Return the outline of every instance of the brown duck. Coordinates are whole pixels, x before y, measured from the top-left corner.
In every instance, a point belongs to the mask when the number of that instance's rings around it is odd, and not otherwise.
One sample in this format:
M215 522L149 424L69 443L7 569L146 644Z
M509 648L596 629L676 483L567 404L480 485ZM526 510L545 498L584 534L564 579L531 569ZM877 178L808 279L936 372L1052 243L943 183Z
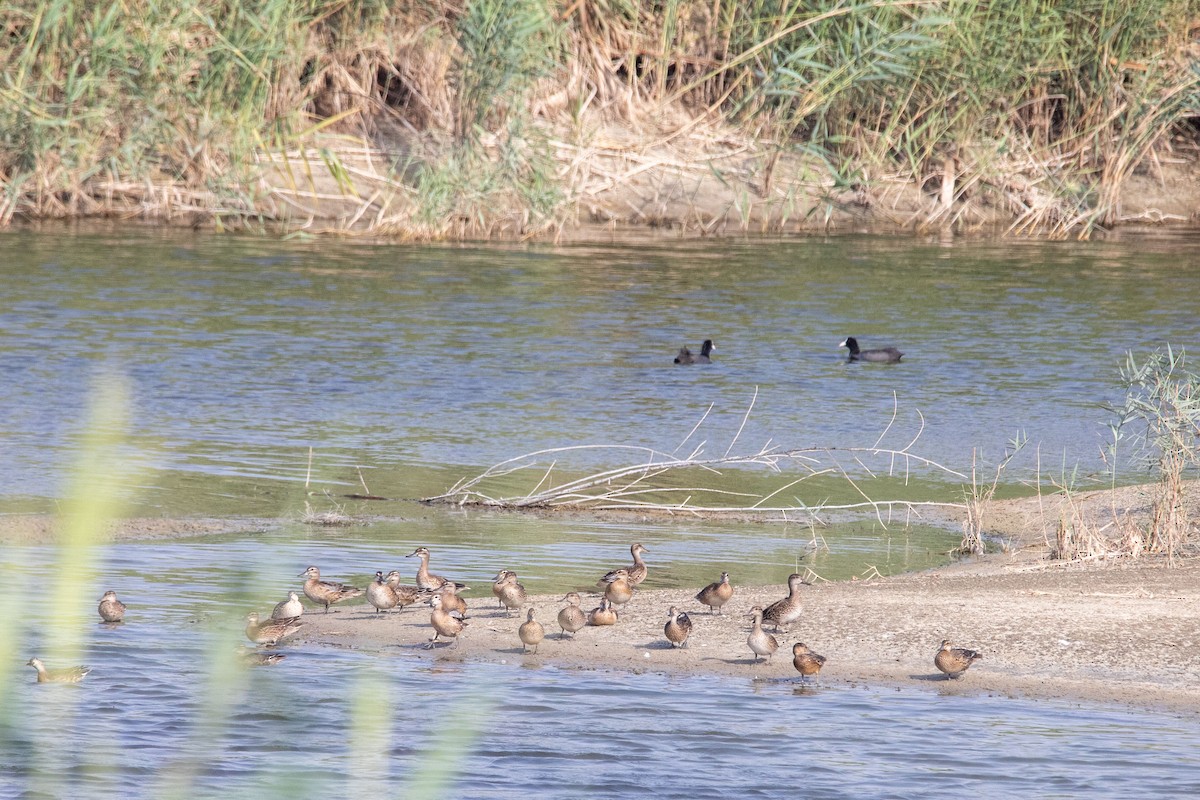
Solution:
M606 580L604 596L613 605L623 605L631 599L633 595L632 585L625 569L618 569L613 572L611 580Z
M460 618L445 610L442 603L443 594L435 594L430 597L430 603L432 607L431 624L435 632L434 637L425 645L425 649L433 649L439 637L445 637L454 640L452 647L457 647L458 642L457 638L467 623Z
M599 607L588 612L588 624L592 626L604 626L615 625L618 620L618 615L611 603L607 598L602 598Z
M580 607L581 599L578 593L571 592L564 596L563 601L568 604L558 612L557 619L564 638L569 632L573 638L575 633L587 625L587 616Z
M747 644L755 655L756 663L761 656L766 656L768 661L779 646L777 639L762 628L763 610L762 606L754 606L748 616L754 619L752 630L747 639Z
M527 616L527 620L519 626L518 634L523 644L523 650L526 650L529 646L533 646L533 652L536 653L538 645L544 638L544 628L542 624L535 619L535 610L532 606L528 611Z
M260 644L272 646L297 633L303 624L298 617L279 619L269 619L261 622L257 612L252 612L246 616L245 634L250 641Z
M399 603L399 597L395 589L387 583L382 571L376 571L374 580L367 586L366 597L369 603L376 609L376 614L395 608Z
M402 585L400 572L393 570L387 574L385 581L396 593L398 602L398 607L402 609L417 602L421 597L421 591L416 585Z
M696 596L697 600L710 608L710 613L723 613L723 606L732 598L734 591L729 581L729 572L722 572L720 579L716 582L710 584L702 589Z
M673 647L686 647L687 641L692 629L692 622L686 613L680 612L673 605L668 612L669 618L664 627L664 634Z
M814 653L802 642L797 642L793 647L793 665L804 679L818 674L826 660L824 656Z
M417 547L408 557L419 557L421 562L416 575L416 584L419 589L426 591L438 591L449 581L445 577L431 573L429 569L430 552L427 547Z
M51 670L46 668L42 661L38 658L34 657L27 662L27 666L33 666L37 671L37 683L78 683L92 670L89 666L78 666Z
M617 579L619 573L624 572L626 580L631 587L636 587L645 580L648 574L648 569L641 557L642 553L648 552L641 543L636 543L631 546L631 552L634 562L631 566L610 571L601 579L601 583L607 584Z
M458 596L457 592L462 589L469 589L470 587L456 583L450 580L432 596L440 597L443 610L448 613L455 614L460 618L464 619L468 616L467 611L467 605L464 599Z
M114 623L121 622L126 609L126 605L118 599L115 591L107 590L99 601L98 612L103 621L107 623Z
M788 579L789 592L788 596L769 605L763 612L763 622L772 624L777 632L789 625L800 618L802 611L799 586L804 585L809 585L800 574L794 573Z
M982 653L964 648L955 648L949 640L943 640L934 660L936 667L950 679L958 679L976 661L983 658Z
M363 590L338 583L322 581L320 570L315 566L310 566L299 576L307 578L304 585L303 590L306 596L317 604L324 606L326 614L330 605L348 599L364 595Z
M493 592L497 597L499 603L505 610L505 615L509 616L512 609L518 609L525 604L527 597L526 589L518 580L516 572L509 570L502 570L497 576L492 588Z

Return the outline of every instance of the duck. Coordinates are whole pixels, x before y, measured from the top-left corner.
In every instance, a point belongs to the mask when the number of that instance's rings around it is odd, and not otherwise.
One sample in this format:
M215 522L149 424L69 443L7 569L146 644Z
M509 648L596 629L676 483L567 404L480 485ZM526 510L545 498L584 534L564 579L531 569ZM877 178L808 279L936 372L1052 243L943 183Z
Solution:
M723 613L723 606L732 598L734 590L729 581L729 572L722 572L720 579L703 588L696 596L697 600L710 608L710 613Z
M950 640L943 640L935 656L934 663L939 670L946 675L947 680L959 678L974 662L983 658L983 654L973 650L954 647Z
M529 646L533 646L533 652L536 653L538 645L544 637L544 628L542 624L535 619L535 609L532 607L528 609L526 621L519 626L518 634L523 644L523 653Z
M114 590L107 590L99 601L98 612L103 621L107 623L113 623L122 622L124 614L127 606L118 599Z
M279 619L269 619L261 622L258 612L251 612L246 618L245 634L249 640L258 644L273 646L298 632L303 624L298 617Z
M464 620L467 616L467 603L456 593L461 590L471 588L449 580L441 589L432 596L440 598L442 607L446 613L455 614Z
M675 364L691 365L692 364L707 364L711 363L711 354L715 349L714 342L710 339L706 339L702 344L700 353L694 356L686 346L681 349L674 361Z
M526 589L517 579L517 574L510 570L502 570L497 576L492 588L500 604L505 610L505 617L509 616L512 609L518 609L525 604L527 596Z
M808 584L799 573L792 573L788 579L789 593L787 597L773 603L766 608L763 613L763 621L771 623L776 632L795 621L801 616L802 610L799 586Z
M612 605L624 605L633 597L633 589L627 571L622 568L609 574L613 576L611 580L606 582L604 596Z
M648 575L648 567L642 559L641 554L649 552L641 543L634 543L630 548L634 563L630 566L609 571L600 581L604 584L611 583L617 576L619 572L624 571L626 579L631 587L635 587L641 584Z
M276 604L271 614L272 619L280 619L297 618L303 615L304 607L298 596L297 592L289 590L287 599Z
M391 570L386 577L385 581L396 593L398 602L397 605L401 610L406 607L415 603L420 599L421 593L420 589L414 585L401 585L401 574L395 570Z
M37 683L78 683L91 671L91 667L85 666L77 666L51 670L46 668L43 662L37 657L28 659L27 666L33 666L37 671Z
M366 595L368 601L376 610L376 614L395 608L399 603L399 598L395 589L387 583L382 571L376 571L374 581L367 586Z
M459 634L463 631L467 623L459 617L443 608L442 594L433 594L429 601L432 608L430 621L435 633L433 638L425 645L425 649L433 649L439 637L445 637L454 640L452 647L457 647Z
M330 605L348 599L364 595L363 590L338 583L322 581L320 570L315 566L310 566L299 576L307 578L303 588L304 594L316 603L324 606L326 614Z
M747 644L755 655L756 663L761 656L766 656L768 661L779 646L778 640L762 628L764 609L760 606L754 606L747 616L754 619L752 630L747 639Z
M800 674L803 680L818 674L826 660L824 656L814 653L803 642L798 642L793 645L793 666Z
M587 616L587 621L590 626L604 626L615 625L618 620L618 613L612 606L611 602L606 598L602 598L599 607L590 611Z
M845 347L849 349L848 361L862 361L878 363L896 363L900 361L904 354L894 347L888 347L864 350L860 350L857 340L853 337L848 337L840 343L838 347Z
M557 620L562 632L561 636L565 638L568 632L574 637L575 633L587 625L588 619L580 607L581 599L579 594L575 592L568 592L562 600L568 604L558 612Z
M408 557L420 557L421 563L416 575L416 586L423 591L438 591L449 581L445 577L430 573L428 568L430 557L430 551L425 546L416 548Z
M688 638L692 629L692 622L686 613L678 611L675 606L671 606L668 613L669 618L664 627L664 634L673 647L686 647Z

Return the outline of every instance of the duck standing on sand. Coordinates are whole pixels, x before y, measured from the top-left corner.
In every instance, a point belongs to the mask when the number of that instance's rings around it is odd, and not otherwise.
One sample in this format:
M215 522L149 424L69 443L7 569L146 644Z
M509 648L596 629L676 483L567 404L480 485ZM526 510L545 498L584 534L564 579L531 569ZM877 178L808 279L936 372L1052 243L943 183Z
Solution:
M78 666L51 670L46 668L42 661L35 657L29 659L26 666L33 666L37 671L37 683L78 683L92 670L89 666Z
M261 622L257 612L251 612L246 618L245 634L250 641L269 646L273 646L298 632L303 624L298 618L270 619Z
M338 583L322 581L320 570L315 566L310 566L299 576L307 578L303 588L304 594L315 603L325 606L325 613L329 613L329 605L348 599L364 595L363 590Z
M557 620L562 632L560 636L565 637L569 631L573 639L575 633L587 625L588 619L580 607L581 599L577 592L569 592L562 600L568 604L558 612Z
M940 647L935 656L934 663L939 670L946 675L947 679L958 679L976 661L983 658L982 653L964 648L957 648L953 646L950 640L943 640Z
M431 573L429 570L430 552L427 548L422 546L415 549L408 557L419 557L421 562L416 575L416 586L423 591L438 591L449 581L445 577Z
M98 612L103 621L107 623L117 623L122 621L127 606L118 599L115 591L107 590L99 601Z
M799 573L792 573L788 579L789 593L787 597L773 603L766 608L762 614L763 622L772 624L777 632L799 619L802 613L802 609L799 586L808 584Z
M458 591L471 588L448 580L434 596L440 597L443 610L448 613L454 614L463 619L467 618L467 605L464 599L457 594Z
M518 582L517 574L510 570L501 570L496 579L492 588L501 607L505 608L505 616L509 616L512 609L520 609L526 602L527 594L524 586Z
M467 623L460 618L447 611L443 607L441 594L433 594L429 600L432 607L431 624L435 632L434 637L425 645L425 649L432 649L440 636L455 640L451 646L456 648L458 644L458 636L463 630Z
M747 639L747 644L755 655L756 663L761 656L766 656L768 661L779 646L777 639L772 635L763 630L762 626L763 616L763 608L759 606L754 606L748 615L754 619L752 630Z
M814 653L802 642L797 642L793 647L793 666L800 674L803 680L819 673L826 660L824 656Z
M607 584L616 579L619 573L624 572L625 579L631 588L637 586L643 582L648 575L648 567L642 559L641 554L648 552L641 543L635 543L630 548L634 563L628 567L611 570L601 579L600 583Z
M519 626L518 634L523 644L523 652L530 646L534 647L532 652L536 653L538 645L544 638L544 628L540 622L536 621L535 616L535 610L532 606L528 611L527 616L527 620Z
M399 603L399 598L395 589L387 583L382 571L376 571L374 580L367 586L366 597L369 603L376 609L376 614L395 608Z
M633 589L626 570L620 569L606 576L604 596L611 604L620 606L629 602L633 595ZM611 576L611 580L607 579Z
M723 607L733 596L734 591L729 579L729 572L723 572L719 580L703 588L696 596L697 600L710 608L710 613L723 613Z
M387 574L385 581L396 593L398 602L398 608L402 609L417 602L420 598L421 593L418 587L414 585L402 585L400 572L393 570Z
M669 618L664 627L664 634L673 647L687 647L687 641L692 629L692 622L686 613L680 612L673 606L668 610Z

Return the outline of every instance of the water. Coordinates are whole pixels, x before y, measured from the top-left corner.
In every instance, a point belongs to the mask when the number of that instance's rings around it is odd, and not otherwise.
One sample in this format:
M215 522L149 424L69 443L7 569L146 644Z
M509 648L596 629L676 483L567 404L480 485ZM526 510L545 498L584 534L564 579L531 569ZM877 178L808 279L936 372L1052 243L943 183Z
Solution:
M361 490L360 474L374 493L398 498L433 494L497 461L542 448L605 443L675 450L711 405L713 410L691 444L707 440L709 456L722 453L737 433L757 388L757 399L738 441L745 448L872 445L898 412L886 444L901 446L923 429L914 451L966 473L976 450L995 462L1009 438L1024 430L1033 443L1018 466L1032 475L1039 445L1044 467L1081 464L1085 473L1100 473L1106 404L1120 397L1115 373L1127 349L1142 354L1167 342L1192 348L1200 339L1199 272L1177 268L1196 257L1200 239L1179 236L1104 243L959 243L950 246L874 238L731 243L693 242L527 249L395 246L333 241L306 243L178 234L56 236L11 231L0 236L0 267L8 307L0 319L0 408L5 409L0 477L9 506L45 510L61 497L98 376L113 371L129 380L134 405L128 460L155 470L126 499L144 513L280 513L301 506L310 446L315 451L311 479L335 490ZM846 365L837 343L854 334L865 347L894 343L908 354L901 366ZM717 340L716 365L676 369L670 362L680 345ZM918 469L943 499L957 497L957 479ZM613 458L578 455L579 468L611 466ZM821 485L807 501L835 490Z
M1100 706L866 687L799 690L792 683L579 671L439 660L387 647L377 652L298 646L280 666L241 672L227 664L248 608L269 609L309 563L356 583L428 543L438 569L478 583L513 565L533 592L572 588L627 559L631 540L647 544L655 586L699 586L735 560L742 583L779 583L801 565L838 579L876 568L886 574L940 564L958 535L935 525L879 527L869 519L821 527L687 519L535 518L429 508L408 502L353 503L338 496L363 489L397 499L434 494L498 461L541 448L594 442L674 450L711 406L711 413L689 444L719 455L729 446L871 446L897 413L886 442L902 447L921 430L914 452L964 472L978 451L991 462L1019 429L1035 443L1003 480L1010 491L1041 462L1102 473L1104 404L1120 397L1115 371L1127 349L1143 353L1166 342L1195 349L1200 274L1177 268L1196 259L1196 237L1141 237L1102 243L930 243L878 238L522 248L420 247L161 234L0 233L0 268L7 304L0 325L0 512L56 510L69 495L93 400L112 381L129 387L131 421L99 470L116 483L124 514L254 516L283 519L271 528L188 540L115 544L79 551L7 546L0 555L9 598L0 639L0 796L279 795L331 790L429 796L440 765L454 777L447 796L792 795L835 797L985 794L1016 797L1195 796L1198 728L1193 719ZM930 467L875 482L851 458L843 463L870 492L946 501L962 497L958 480ZM35 686L24 654L52 652L75 632L94 673L80 686ZM900 366L848 365L835 345L852 334L866 347L893 343L908 353ZM370 525L324 530L295 523L306 504L377 516ZM91 622L95 601L110 586L133 608L128 624L109 629ZM798 477L742 468L722 477L735 490L767 492ZM814 480L790 492L806 504L855 497L844 481ZM719 346L712 367L673 368L674 352L711 336ZM615 466L613 454L587 450L555 469L579 472ZM511 488L532 488L542 471L510 478Z
M243 538L106 546L92 554L105 577L122 587L130 610L124 625L104 626L85 619L86 659L95 669L80 686L36 685L31 668L4 677L0 724L0 797L201 797L338 793L432 796L438 770L448 770L443 796L620 797L643 795L688 798L726 792L751 797L953 797L969 791L991 797L1188 797L1200 790L1200 727L1193 718L1100 705L938 693L933 683L920 688L803 686L791 681L525 667L502 654L487 662L461 662L448 650L433 655L399 647L358 650L301 645L282 648L288 657L275 667L236 670L227 660L240 636L240 616L247 606L268 607L238 591L252 587L270 599L298 583L282 567L294 554L275 554L274 542ZM18 652L45 653L61 610L15 593L10 616L24 619ZM53 585L58 555L52 548L31 547L8 553L27 568L28 587ZM333 545L312 543L305 555L326 555ZM249 565L251 569L217 569L220 564Z

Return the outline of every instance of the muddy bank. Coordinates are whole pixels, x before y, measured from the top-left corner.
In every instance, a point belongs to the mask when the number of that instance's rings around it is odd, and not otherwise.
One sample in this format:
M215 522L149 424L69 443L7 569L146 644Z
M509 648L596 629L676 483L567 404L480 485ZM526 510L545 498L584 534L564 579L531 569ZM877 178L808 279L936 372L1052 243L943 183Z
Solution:
M423 649L432 634L425 605L379 615L369 606L345 607L335 613L306 613L302 641L370 650L400 648L417 658L521 662L574 668L718 674L763 679L796 679L789 649L798 640L829 659L819 678L821 685L885 684L954 693L977 693L1099 701L1200 713L1200 626L1193 612L1200 600L1200 560L1169 570L1145 563L1132 568L1065 569L1027 558L991 556L948 569L864 582L827 583L804 587L804 617L779 639L781 647L771 660L757 663L746 643L750 623L743 615L752 606L784 597L786 587L739 587L723 615L712 615L694 599L695 590L641 590L623 611L615 627L585 627L573 639L562 638L554 619L562 604L556 596L530 598L548 634L536 654L524 654L516 631L524 616L504 616L486 588L466 594L470 609L467 628L458 645ZM933 665L934 652L943 638L983 652L985 657L957 681L946 681ZM668 607L675 604L689 613L695 625L687 649L671 649L662 632ZM585 610L599 604L595 589L584 601Z
M1062 519L1083 516L1102 527L1115 511L1127 523L1145 519L1150 486L1073 496L1049 495L989 504L985 520L1003 551L931 571L888 578L804 586L804 617L780 637L780 649L769 662L756 662L745 641L750 629L744 612L785 596L785 586L738 587L724 615L712 615L693 598L698 589L655 589L655 569L613 627L586 627L572 639L561 639L554 621L561 603L557 595L530 598L548 634L537 654L524 654L516 631L524 615L501 613L486 583L465 595L470 607L469 626L456 647L423 648L432 634L427 606L380 614L364 604L342 607L332 614L306 612L300 642L373 651L398 648L416 658L551 664L567 668L716 674L771 680L796 680L790 657L791 644L800 640L829 659L818 681L825 686L868 684L916 687L938 692L995 694L1106 702L1200 714L1200 557L1184 556L1170 569L1162 559L1116 557L1066 563L1047 558L1053 531ZM236 519L137 519L114 522L98 535L105 540L155 539L268 530L283 521ZM54 542L55 518L36 515L0 516L0 542L44 544ZM942 638L983 652L984 658L957 681L946 681L933 665L934 652ZM695 624L688 649L671 649L662 632L671 604L688 612ZM580 586L585 610L598 605L598 589Z

